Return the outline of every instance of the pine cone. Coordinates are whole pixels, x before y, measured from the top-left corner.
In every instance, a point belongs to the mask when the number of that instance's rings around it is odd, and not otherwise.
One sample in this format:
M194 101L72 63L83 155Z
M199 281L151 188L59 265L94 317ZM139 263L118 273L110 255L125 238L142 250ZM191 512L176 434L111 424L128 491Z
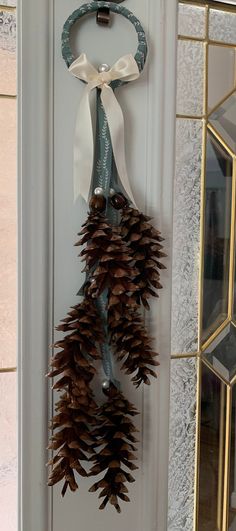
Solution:
M134 281L138 288L137 299L140 305L141 301L145 308L149 309L148 299L152 296L158 297L157 290L161 289L159 270L166 269L164 265L159 260L167 255L162 252L163 247L161 243L163 239L160 234L149 222L151 218L147 216L135 209L128 207L123 209L120 225L121 235L123 239L129 246L129 251L134 260L134 265L138 272Z
M104 509L109 501L120 514L119 499L127 502L130 501L127 495L128 490L124 483L135 481L132 475L123 468L125 467L131 470L139 468L132 463L137 459L133 452L137 450L134 444L137 440L132 433L139 431L135 427L130 418L138 414L134 406L125 399L122 393L113 386L108 390L108 401L103 404L100 409L98 415L99 426L94 430L93 434L97 439L97 446L99 449L97 455L93 456L91 460L95 462L91 470L90 475L97 475L106 470L104 477L93 485L88 491L93 492L102 489L98 498L105 498L99 508Z
M93 426L95 418L94 416L97 406L93 399L92 392L86 388L86 384L82 388L81 381L79 386L71 387L70 392L65 392L62 396L56 407L56 415L52 418L51 428L58 431L52 435L50 444L48 448L56 452L56 454L48 464L53 467L49 476L48 485L51 486L64 479L64 484L62 490L62 496L64 496L69 485L71 491L77 490L78 486L76 481L74 471L83 477L87 476L87 473L80 461L88 461L89 455L93 454L93 447L95 440L91 433L91 426Z
M86 262L85 271L89 272L93 275L89 278L90 284L88 288L88 295L97 298L108 287L113 296L118 298L121 304L129 304L129 294L137 291L137 286L132 282L132 278L137 276L137 272L131 265L132 260L127 245L123 242L118 229L110 225L104 215L100 213L90 213L81 233L82 239L75 245L87 244L80 254Z
M74 474L74 470L83 477L87 474L80 461L87 461L89 456L93 452L92 447L95 441L91 433L91 428L94 424L97 407L90 387L90 383L96 371L92 362L100 358L99 343L103 342L103 333L102 324L95 306L91 300L85 300L80 304L74 307L57 330L64 331L74 331L56 343L54 347L63 349L53 357L51 363L52 371L47 376L51 377L62 376L54 385L53 388L63 393L56 407L56 414L51 421L51 428L58 431L52 435L49 448L57 452L49 464L53 467L47 483L51 486L64 479L62 493L64 497L68 486L74 492L78 487Z
M123 361L121 368L127 374L135 374L132 379L134 385L138 388L141 383L149 385L151 384L149 376L156 378L157 374L152 368L160 364L154 359L158 356L158 353L152 351L152 339L149 337L142 318L135 309L127 309L118 321L114 317L112 313L108 313L108 321L110 336L110 342L117 357L118 361Z

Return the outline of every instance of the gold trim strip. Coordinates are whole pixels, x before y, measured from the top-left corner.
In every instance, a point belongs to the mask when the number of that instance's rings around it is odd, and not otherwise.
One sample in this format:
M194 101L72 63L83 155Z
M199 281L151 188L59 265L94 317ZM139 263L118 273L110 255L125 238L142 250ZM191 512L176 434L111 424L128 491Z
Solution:
M197 37L190 36L184 35L179 34L178 36L178 40L184 41L188 41L204 43L206 42L206 39L205 38Z
M222 382L229 388L231 387L229 382L211 365L205 357L202 357L201 359L205 366Z
M204 71L204 93L203 110L204 116L207 116L208 108L208 70L209 56L208 43L207 41L204 45L204 66L205 64Z
M206 116L202 115L192 115L176 114L176 118L181 119L186 119L197 120L201 120Z
M236 46L236 42L235 44L233 43L227 43L219 41L216 41L209 39L209 45L219 46L229 48L235 48Z
M0 98L5 99L16 99L17 97L17 95L5 94L0 94Z
M220 396L220 416L219 439L219 457L218 462L219 466L218 477L218 484L217 507L217 521L218 529L221 529L222 523L222 513L223 509L222 504L223 499L224 473L224 444L225 436L224 438L225 433L224 432L225 422L224 416L225 418L225 385L221 381Z
M231 389L233 387L236 381L236 373L235 375L232 379L230 383Z
M17 371L17 367L11 367L7 368L0 368L0 374L3 373L10 373L15 372Z
M177 354L172 354L171 356L171 360L178 359L195 358L198 356L199 356L200 353L196 352L196 353Z
M11 6L1 5L0 3L0 11L9 11L9 12L11 11L16 12L16 6Z
M200 451L201 447L200 443L201 427L201 391L202 369L202 363L200 358L198 358L197 367L197 379L196 402L196 422L195 455L195 466L194 489L194 520L193 531L198 531L198 525L199 503L199 488L200 466Z
M230 320L228 316L221 324L201 346L201 350L203 353L206 349L218 336L226 327L230 322Z
M232 189L231 195L232 199L231 209L231 222L230 245L230 252L229 275L229 282L228 303L228 311L229 317L231 320L233 315L234 297L234 278L235 256L235 207L236 185L236 159L234 156L233 163Z
M207 43L212 46L219 46L229 48L236 48L236 43L227 43L219 41L216 41L211 39L207 40L204 38L193 37L191 36L178 35L178 40L185 41L190 41L198 43Z
M229 502L229 492L230 470L230 459L231 437L231 422L232 396L232 392L231 388L227 387L226 394L226 427L225 450L225 455L224 470L225 474L224 481L223 506L223 508L222 531L228 531L228 524Z
M234 152L231 149L226 143L223 138L217 131L212 124L208 123L207 126L208 129L218 141L224 148L233 159L235 156Z
M193 1L185 0L180 0L179 3L183 4L187 4L188 6L192 6L207 7L207 3L203 1L199 0L191 0Z
M204 269L204 243L205 221L205 214L204 216L205 208L205 187L206 165L206 155L207 135L207 131L206 122L205 119L203 123L202 144L202 157L201 180L201 193L200 216L200 253L199 276L199 285L198 289L199 293L198 298L199 302L198 319L198 349L200 352L201 346L202 327L203 311L203 291Z

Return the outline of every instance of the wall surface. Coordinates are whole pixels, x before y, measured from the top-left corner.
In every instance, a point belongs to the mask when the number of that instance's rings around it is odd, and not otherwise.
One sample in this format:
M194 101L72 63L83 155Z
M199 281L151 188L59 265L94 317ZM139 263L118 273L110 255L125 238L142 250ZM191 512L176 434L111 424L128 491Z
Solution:
M117 96L124 111L128 170L138 206L154 216L154 222L166 237L167 269L162 278L164 288L159 301L153 305L149 318L149 325L155 337L161 365L157 382L149 389L137 392L124 380L125 393L141 412L139 421L140 427L139 469L134 486L130 488L131 503L123 506L122 514L118 515L110 508L100 513L96 495L89 494L87 480L82 480L77 494L68 494L62 501L59 487L49 491L46 487L45 454L47 435L47 412L50 416L51 392L48 399L44 375L48 361L48 343L52 342L54 327L76 301L76 294L82 282L81 267L73 244L86 214L86 208L82 201L73 204L72 167L72 151L75 117L82 90L82 84L70 75L61 57L60 42L62 25L70 13L82 3L75 0L58 0L49 8L47 0L42 1L39 9L36 0L21 0L19 48L19 89L20 94L19 113L20 152L19 163L20 182L19 191L20 233L20 365L20 434L21 476L20 531L63 531L68 528L72 531L110 530L165 531L167 527L168 426L169 392L171 265L172 205L172 186L174 153L176 0L130 0L124 4L141 20L147 33L149 44L148 64L139 80L117 91ZM136 48L136 36L131 24L116 15L111 29L97 27L94 17L88 17L74 36L73 44L77 53L85 51L92 64L112 63L125 53L133 53Z

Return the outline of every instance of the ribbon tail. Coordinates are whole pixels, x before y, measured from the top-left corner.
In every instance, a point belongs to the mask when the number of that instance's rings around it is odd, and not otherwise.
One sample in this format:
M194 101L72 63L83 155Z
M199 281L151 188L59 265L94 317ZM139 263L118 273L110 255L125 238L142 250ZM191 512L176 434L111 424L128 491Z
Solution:
M87 203L89 197L89 193L91 184L93 168L94 150L93 130L90 103L90 88L87 86L84 91L82 98L80 102L76 120L74 143L74 152L73 156L74 162L74 202L81 195Z
M107 117L108 123L116 166L121 183L127 195L134 205L135 207L136 205L135 201L130 184L126 165L125 150L124 125L124 119L123 115L122 110L118 102L112 89L108 86L104 85L102 89L101 98L105 112Z

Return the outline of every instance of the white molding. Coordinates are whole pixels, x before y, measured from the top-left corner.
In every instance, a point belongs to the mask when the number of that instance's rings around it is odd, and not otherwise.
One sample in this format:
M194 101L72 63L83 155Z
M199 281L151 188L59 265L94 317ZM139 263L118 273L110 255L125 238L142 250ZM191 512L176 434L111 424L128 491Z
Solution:
M46 0L20 0L18 7L18 103L18 215L19 231L18 235L19 261L19 354L18 358L19 378L19 512L18 531L50 531L50 515L46 482L46 454L48 404L46 375L48 362L48 332L50 320L50 234L49 229L51 177L50 164L51 153L50 98L52 44L53 32L50 2Z
M151 65L149 79L150 92L149 96L148 137L149 153L148 158L149 162L147 170L147 197L148 213L157 218L157 224L165 238L165 251L169 254L166 262L167 270L162 276L162 281L164 289L160 296L160 300L154 305L151 318L151 327L157 338L157 343L160 354L160 365L157 383L152 385L144 394L144 440L143 463L144 470L143 501L143 529L150 531L167 531L168 498L169 408L170 376L170 354L171 296L172 268L171 261L172 239L173 199L173 187L175 152L176 77L177 23L177 0L153 0L150 4L150 17L149 30L151 35L155 36L155 42L149 42L150 48L150 59Z

